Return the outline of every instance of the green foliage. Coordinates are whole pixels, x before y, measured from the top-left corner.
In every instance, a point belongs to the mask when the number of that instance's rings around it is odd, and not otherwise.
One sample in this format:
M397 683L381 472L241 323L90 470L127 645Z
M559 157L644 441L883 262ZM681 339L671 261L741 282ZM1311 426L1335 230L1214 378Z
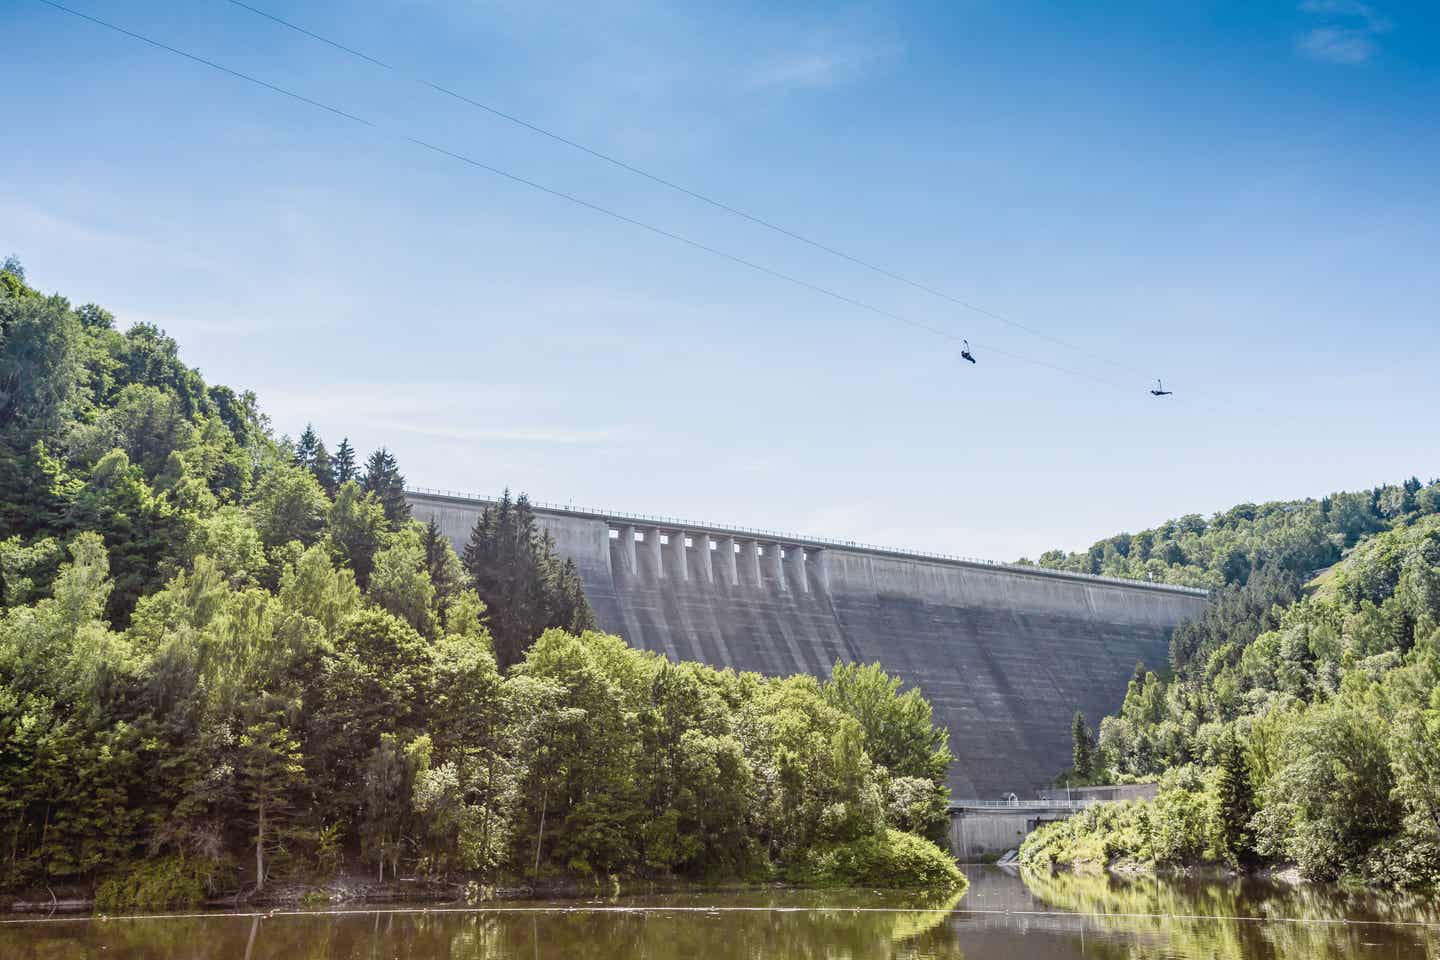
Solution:
M340 483L336 477L334 463L322 440L312 425L307 423L306 427L295 447L294 464L311 473L328 495L334 496ZM353 468L353 454L351 468Z
M324 530L327 516L331 506L314 476L302 468L286 465L276 465L262 478L251 508L253 522L264 546L269 550L294 540L308 547L316 542Z
M404 495L404 477L400 474L395 457L384 447L373 453L367 462L364 474L360 481L361 489L367 494L374 496L379 503L392 530L398 530L410 517L409 507Z
M1043 868L1060 867L1080 869L1098 869L1114 861L1154 861L1155 805L1146 802L1132 801L1119 803L1100 803L1086 808L1064 820L1042 825L1026 837L1019 850L1019 861L1026 866Z
M1196 767L1182 767L1167 774L1154 801L1135 801L1094 804L1065 820L1043 825L1024 840L1018 853L1022 864L1033 867L1062 867L1085 870L1098 870L1116 861L1148 865L1171 866L1227 862L1227 853L1219 804L1213 785Z
M1153 803L1153 810L1150 857L1156 864L1179 865L1226 862L1228 856L1219 799L1213 786L1192 767L1182 767L1168 772Z
M0 295L0 385L0 438L18 449L24 449L41 437L57 435L65 420L76 415L85 403L82 387L84 372L83 331L77 317L63 298L25 295L23 285L20 295L13 295L9 284Z
M6 607L21 606L46 593L58 569L64 551L59 541L52 537L44 537L26 546L17 535L0 542L0 596L0 601Z
M1230 859L1238 863L1250 862L1256 852L1251 822L1257 811L1250 765L1239 739L1232 731L1222 739L1219 754L1219 761L1215 779L1215 791L1219 809L1220 824Z
M266 558L259 532L242 509L232 504L218 509L211 515L202 519L192 528L185 550L185 557L191 564L200 556L209 557L223 577L236 586L254 585L266 574Z
M677 663L594 632L576 568L559 560L524 498L506 498L478 522L463 564L437 525L410 521L395 457L380 449L359 476L348 440L331 457L313 426L292 447L275 439L252 394L206 384L159 329L141 324L121 334L106 311L37 294L9 267L0 276L0 818L5 830L0 887L97 883L103 910L185 907L282 878L362 864L380 879L477 873L489 881L534 875L724 878L807 874L826 883L954 885L954 862L921 834L944 836L948 745L925 699L876 667L838 665L830 681L775 679Z
M1266 785L1264 812L1260 822L1260 848L1263 853L1277 854L1297 863L1307 876L1331 880L1352 869L1372 847L1394 833L1399 826L1400 812L1392 796L1394 781L1389 757L1388 728L1379 716L1346 703L1322 704L1300 716L1288 732L1284 753L1289 758Z
M1039 558L1042 566L1088 573L1217 588L1245 584L1259 571L1286 571L1307 576L1340 560L1344 552L1365 537L1415 513L1435 513L1436 503L1432 495L1420 496L1424 490L1436 491L1434 482L1427 488L1414 478L1404 484L1351 493L1338 493L1324 498L1240 505L1207 518L1191 514L1136 534L1123 533L1096 543L1084 552L1048 551Z
M304 771L299 745L282 724L268 718L248 725L238 738L237 762L235 767L238 792L253 832L256 890L263 889L268 873L268 861L278 848L283 849L284 840L297 796L304 787Z
M373 572L368 592L375 602L425 636L432 636L436 628L434 614L436 590L428 569L420 532L413 525L394 537L389 546L375 555Z
M144 912L201 907L209 894L229 871L227 865L183 856L171 856L139 862L125 872L111 876L97 886L95 896L95 910L102 913Z
M368 585L376 554L387 540L388 522L383 507L373 494L365 492L353 481L345 481L338 488L328 516L328 541L333 558L353 570L357 582L362 588Z
M947 772L953 758L948 747L949 730L935 724L930 705L915 687L901 694L899 679L887 675L878 663L868 665L836 663L821 691L827 703L853 717L860 724L865 752L882 768L881 780L894 779L883 787L889 795L890 808L900 816L905 829L924 835L939 845L946 843L949 826ZM927 783L929 795L921 796Z
M1095 775L1095 744L1093 735L1088 726L1083 712L1076 711L1072 723L1072 773L1079 782L1087 782Z
M486 507L476 522L463 554L465 567L478 594L491 612L489 624L499 662L505 668L521 660L528 646L544 631L555 626L576 633L593 628L595 622L572 562L559 560L548 532L541 532L527 498L523 495L513 501L507 489L499 503Z
M354 450L347 438L343 438L335 453L332 463L332 481L336 489L348 482L359 480L359 474Z
M1309 585L1285 556L1311 556L1303 551L1283 553L1219 595L1207 613L1173 633L1169 676L1137 669L1119 714L1102 720L1098 760L1105 778L1165 775L1166 787L1145 815L1148 832L1142 846L1114 839L1113 832L1128 825L1093 824L1104 835L1093 841L1060 827L1048 828L1031 846L1033 861L1106 863L1117 849L1146 862L1295 862L1306 876L1329 879L1351 875L1385 883L1425 885L1440 877L1440 579L1440 517L1433 513L1435 486L1412 481L1362 495L1340 495L1287 512L1324 518L1325 534L1336 547L1353 547L1345 559ZM1171 778L1194 763L1205 768L1200 787L1178 787ZM1253 529L1243 517L1210 529Z
M896 830L882 832L814 851L804 862L787 873L792 879L812 884L857 887L963 888L967 883L952 858L933 844L917 836Z
M948 729L935 725L930 705L915 687L901 694L899 679L886 674L878 663L868 665L836 663L822 690L826 702L852 716L859 722L865 738L865 746L874 761L884 766L894 776L921 777L943 782L953 758L948 748Z
M950 823L948 788L928 778L908 777L892 777L885 786L886 792L885 816L888 823L900 830L926 837L941 846L947 846Z

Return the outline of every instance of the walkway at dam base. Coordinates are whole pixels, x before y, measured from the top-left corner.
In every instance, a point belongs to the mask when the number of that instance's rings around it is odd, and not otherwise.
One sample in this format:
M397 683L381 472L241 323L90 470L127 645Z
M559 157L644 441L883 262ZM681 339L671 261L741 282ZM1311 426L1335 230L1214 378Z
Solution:
M1202 590L961 558L918 554L826 539L564 507L536 506L536 521L550 534L560 555L574 561L600 628L669 658L777 676L804 673L826 678L835 662L879 662L888 672L923 692L948 730L955 759L948 778L953 797L1033 796L1070 764L1070 722L1077 709L1093 719L1118 711L1135 663L1164 664L1172 627L1202 611L1209 600ZM418 490L406 493L413 517L435 522L461 550L481 513L494 500Z
M1157 783L1041 790L1034 799L1023 799L1013 796L998 800L953 800L950 806L950 850L962 863L991 861L1017 849L1026 837L1042 824L1065 819L1082 809L1097 803L1154 798L1158 791Z

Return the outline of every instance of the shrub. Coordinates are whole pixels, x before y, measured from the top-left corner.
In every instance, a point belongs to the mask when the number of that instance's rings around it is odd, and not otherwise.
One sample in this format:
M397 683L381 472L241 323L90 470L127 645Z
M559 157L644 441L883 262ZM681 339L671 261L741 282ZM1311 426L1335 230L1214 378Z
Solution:
M819 885L889 887L916 887L949 888L968 883L950 855L925 838L893 829L813 851L801 865L788 871L787 878L793 881Z
M1210 792L1179 789L1160 793L1154 804L1153 858L1156 863L1177 865L1220 862L1227 857L1217 798Z
M1401 835L1390 839L1374 847L1362 865L1362 877L1369 882L1388 886L1418 888L1440 888L1440 845L1429 839L1417 840L1413 837Z
M1056 866L1100 868L1115 860L1123 859L1148 861L1153 858L1155 827L1154 806L1144 800L1119 803L1100 803L1084 809L1066 820L1044 825L1029 835L1020 847L1019 858L1024 865L1048 868Z
M194 907L203 903L209 890L213 889L218 876L226 870L225 865L216 861L180 856L172 856L139 863L101 883L96 892L96 910L101 912L146 911Z

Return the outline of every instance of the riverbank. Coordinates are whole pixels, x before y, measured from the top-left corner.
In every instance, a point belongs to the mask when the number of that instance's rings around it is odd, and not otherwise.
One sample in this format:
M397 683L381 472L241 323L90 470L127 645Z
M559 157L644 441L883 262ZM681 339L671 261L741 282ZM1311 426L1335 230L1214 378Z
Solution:
M129 960L160 960L180 956L201 960L289 960L293 957L409 957L415 960L512 960L516 957L604 957L608 960L752 960L756 957L825 956L1001 960L1020 955L1045 960L1070 960L1081 955L1162 955L1175 960L1309 960L1318 956L1336 960L1423 960L1440 955L1440 909L1432 896L1365 891L1322 882L1292 886L1244 877L1221 879L1134 877L1063 872L1041 876L995 867L974 867L965 894L865 889L802 889L781 885L652 893L624 885L617 896L588 889L579 897L481 902L298 904L143 915L20 917L0 919L0 957L124 956Z
M1424 882L1386 882L1357 863L1351 873L1342 868L1333 876L1306 875L1300 863L1259 860L1252 854L1242 857L1229 847L1202 804L1174 803L1176 794L1162 795L1161 800L1097 804L1065 820L1041 826L1022 842L1017 860L1021 869L1039 872L1127 878L1149 877L1170 879L1227 880L1247 879L1285 885L1337 883L1347 887L1380 892L1398 890L1434 890Z
M441 881L413 877L379 883L365 875L346 873L324 881L274 881L262 892L238 890L234 895L206 898L187 906L206 910L227 911L239 909L306 908L368 904L444 904L467 905L512 901L582 901L609 900L621 897L724 894L803 893L825 894L864 888L871 896L958 897L968 889L969 879L961 872L954 883L912 887L783 882L731 881L699 882L674 879L612 878L552 878L534 884L517 879L487 880L473 877ZM0 914L42 914L100 912L93 891L84 888L66 887L0 895Z
M1151 878L1175 880L1225 881L1238 880L1252 880L1291 886L1324 883L1306 879L1295 864L1284 864L1247 867L1206 862L1186 863L1158 863L1125 858L1120 858L1106 863L1092 861L1058 862L1038 866L1017 861L1016 866L1023 871L1101 876L1107 875L1122 879ZM1380 892L1390 889L1382 886L1370 885L1370 889Z

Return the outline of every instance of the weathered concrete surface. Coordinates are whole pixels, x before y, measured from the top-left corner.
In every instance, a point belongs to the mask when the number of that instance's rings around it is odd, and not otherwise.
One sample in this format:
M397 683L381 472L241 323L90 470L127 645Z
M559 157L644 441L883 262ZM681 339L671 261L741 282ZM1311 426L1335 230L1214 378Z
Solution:
M635 645L670 657L778 676L802 671L824 677L836 661L876 662L924 692L951 733L953 794L965 798L995 798L1007 790L1029 796L1070 763L1070 717L1079 708L1093 721L1118 709L1135 661L1158 665L1165 661L1170 628L1201 610L1207 599L1197 592L1004 566L936 559L730 530L561 510L537 510L538 521L551 533L561 554L575 560L600 626ZM433 517L459 547L466 539L485 501L418 493L409 495L413 514L423 520Z
M1065 819L1076 811L1068 808L1018 807L993 809L961 808L952 809L949 838L951 852L962 862L977 862L996 859L1008 851L1018 849L1025 838L1042 824Z

